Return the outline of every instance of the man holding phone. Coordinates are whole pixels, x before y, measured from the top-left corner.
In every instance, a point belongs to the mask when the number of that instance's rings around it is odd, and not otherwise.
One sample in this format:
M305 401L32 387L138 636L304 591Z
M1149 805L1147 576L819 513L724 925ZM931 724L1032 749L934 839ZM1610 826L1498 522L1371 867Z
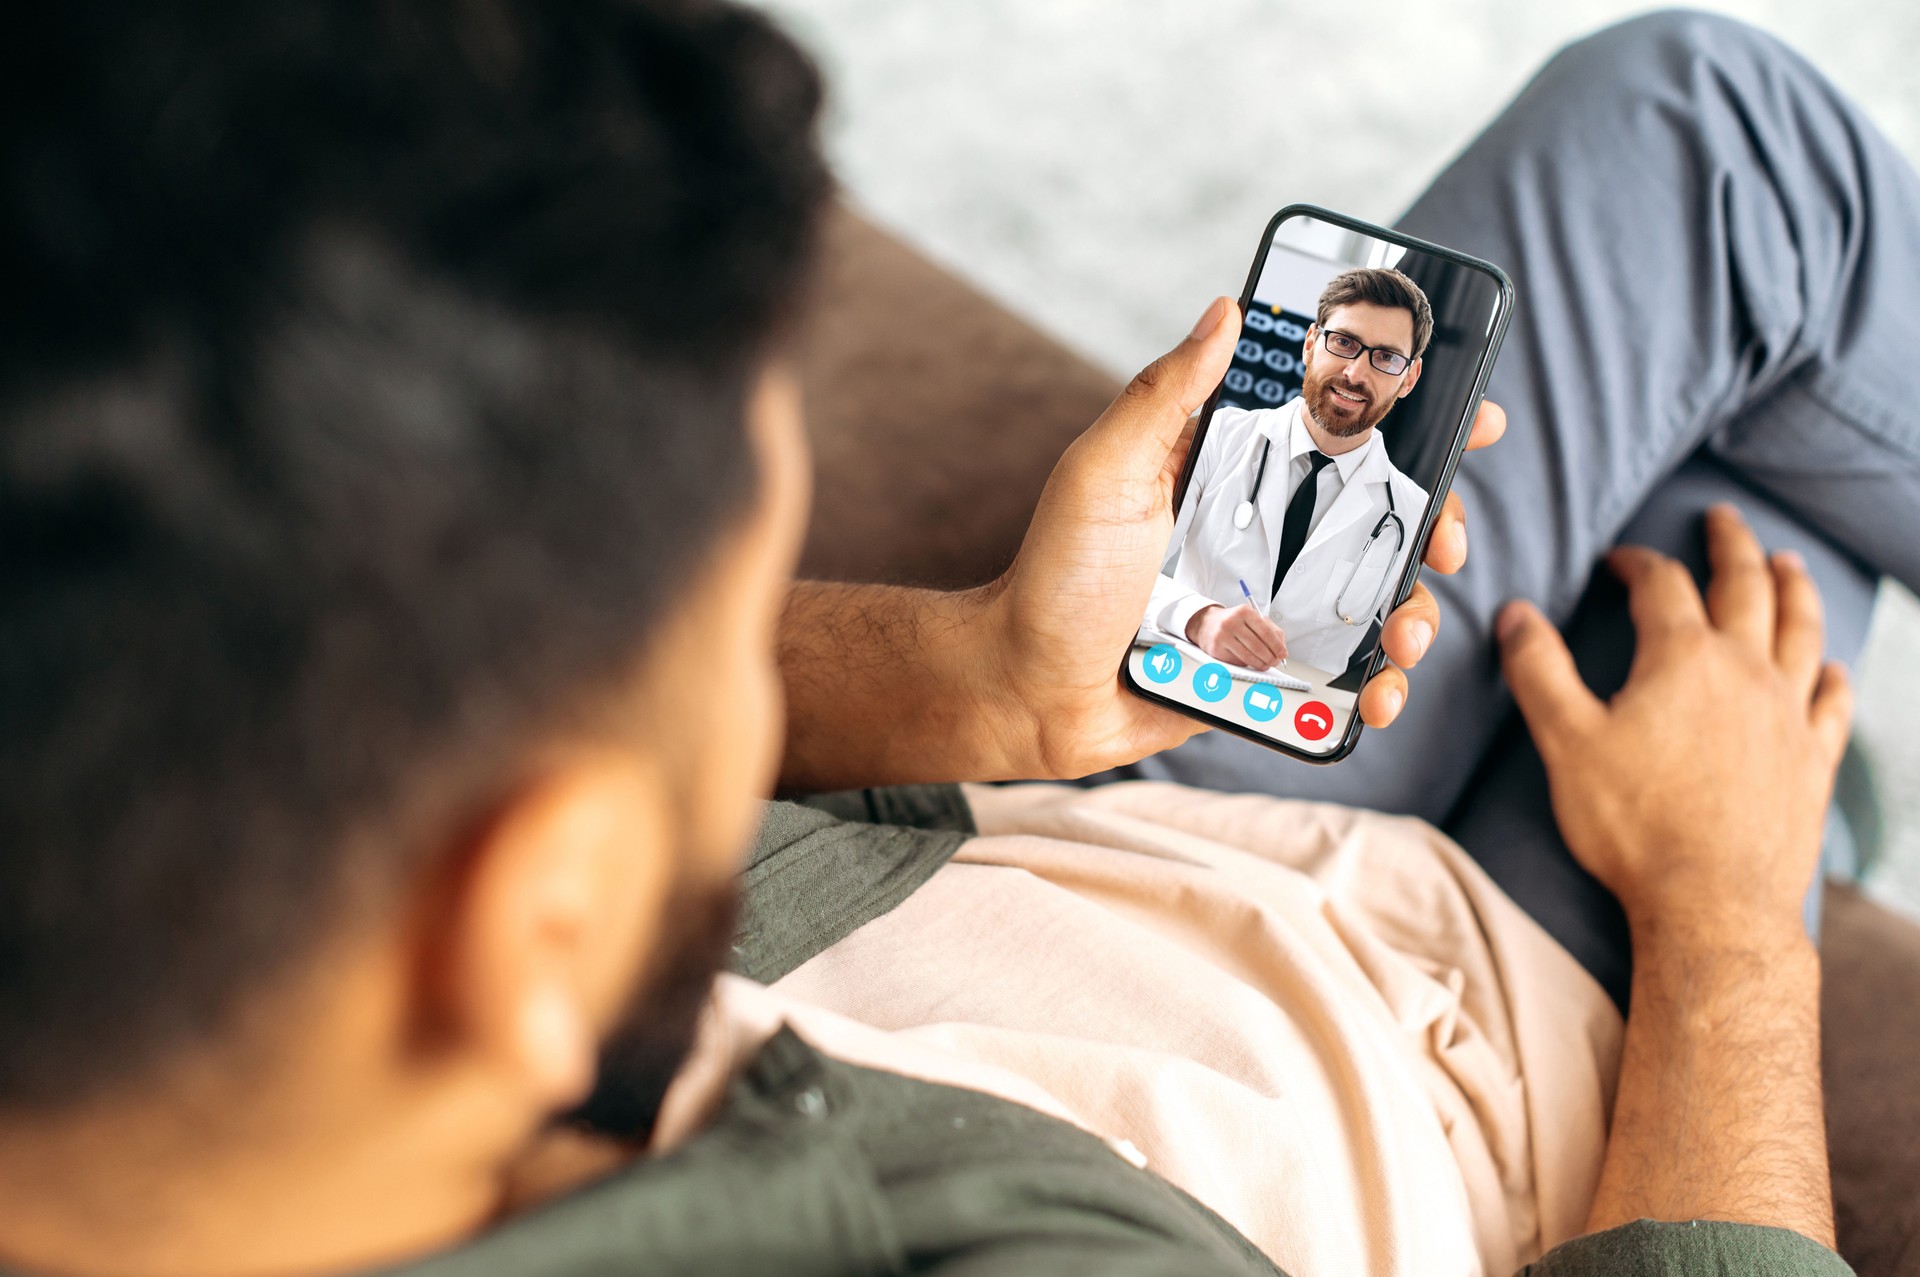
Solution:
M775 1023L742 1029L743 1060L687 1054L720 957L825 949L944 871L964 841L965 806L878 791L854 822L777 803L745 876L748 927L729 928L738 855L769 789L1079 775L1187 740L1193 722L1124 693L1112 673L1147 601L1170 530L1183 427L1228 366L1236 313L1221 298L1061 458L1014 564L989 587L963 593L789 582L807 503L798 399L781 347L828 182L811 134L818 83L765 19L720 4L566 2L394 13L300 0L240 8L212 35L197 5L38 9L15 49L58 75L62 92L6 114L3 329L0 822L0 1271L154 1277L378 1271L415 1274L824 1271L1274 1273L1274 1264L1225 1221L1121 1149L983 1090L837 1061ZM1521 604L1498 614L1509 675L1544 751L1569 844L1627 905L1638 961L1614 1126L1583 1236L1531 1265L1543 1277L1738 1263L1747 1272L1836 1273L1819 1117L1814 955L1796 920L1847 715L1845 676L1823 662L1818 602L1805 568L1715 514L1705 599L1670 558L1616 555L1642 638L1633 678L1609 706L1587 693L1550 624ZM1667 22L1586 56L1610 73L1676 50L1796 80L1798 108L1847 115L1771 45L1725 25ZM1383 642L1400 667L1422 660L1441 618L1424 586L1387 620ZM1465 562L1465 518L1450 496L1427 558L1443 574ZM1392 722L1408 686L1396 667L1361 694L1371 724ZM1486 406L1473 442L1493 443L1505 416ZM1395 1234L1388 1252L1418 1264L1421 1236ZM944 832L874 819L942 817ZM1913 188L1897 165L1872 190Z
M1374 614L1338 615L1339 593L1370 600L1395 578L1413 547L1403 535L1389 558L1370 553L1380 527L1392 515L1407 529L1418 529L1427 504L1427 493L1394 465L1377 431L1381 421L1417 384L1434 324L1422 289L1398 269L1357 267L1335 276L1322 292L1303 344L1303 393L1284 407L1252 411L1224 405L1213 413L1175 529L1177 556L1155 585L1147 620L1160 631L1183 636L1219 661L1260 671L1292 659L1337 676L1373 634Z

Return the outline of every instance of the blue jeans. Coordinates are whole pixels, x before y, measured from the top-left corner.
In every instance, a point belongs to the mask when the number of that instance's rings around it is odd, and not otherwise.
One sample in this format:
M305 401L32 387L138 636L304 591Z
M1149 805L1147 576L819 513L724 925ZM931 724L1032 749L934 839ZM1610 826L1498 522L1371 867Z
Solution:
M1392 730L1367 733L1349 761L1312 768L1219 732L1099 779L1161 778L1220 789L1325 799L1424 817L1446 829L1623 1004L1630 974L1628 936L1617 902L1571 858L1551 818L1542 766L1500 680L1490 624L1506 598L1530 597L1563 627L1589 681L1603 695L1623 682L1634 642L1619 589L1594 571L1604 550L1621 541L1652 545L1704 569L1698 515L1718 499L1736 502L1771 547L1799 549L1820 585L1827 608L1829 656L1851 661L1864 641L1879 573L1920 586L1920 182L1895 149L1806 62L1771 38L1728 19L1677 11L1631 20L1564 49L1404 215L1403 230L1502 264L1516 281L1519 304L1488 392L1511 419L1504 442L1465 461L1456 484L1470 517L1471 561L1459 577L1427 577L1444 610L1442 633L1413 676L1408 706Z

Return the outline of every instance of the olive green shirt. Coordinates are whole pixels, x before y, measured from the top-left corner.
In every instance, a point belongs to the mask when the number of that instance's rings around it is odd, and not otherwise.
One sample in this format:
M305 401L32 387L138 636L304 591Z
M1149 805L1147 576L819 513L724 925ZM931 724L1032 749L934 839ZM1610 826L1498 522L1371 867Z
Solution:
M770 1041L735 1081L716 1120L689 1143L427 1263L402 1270L406 1277L575 1277L682 1273L721 1277L932 1273L947 1277L1011 1274L1273 1275L1280 1270L1225 1221L1168 1182L1121 1159L1101 1141L1065 1123L1005 1100L849 1065L823 1056L788 1031ZM743 922L735 953L736 970L771 982L909 896L975 831L957 787L911 787L773 804L743 876ZM1825 1276L1851 1272L1835 1254L1794 1232L1721 1223L1666 1224L1644 1221L1562 1245L1525 1270L1529 1277Z
M991 1277L1014 1274L1099 1274L1103 1277L1275 1277L1279 1270L1226 1222L1161 1178L1134 1167L1080 1129L998 1098L848 1065L823 1056L785 1030L763 1048L734 1082L718 1118L694 1140L429 1261L394 1271L394 1277L769 1277L849 1277L885 1274ZM1534 1277L1819 1277L1851 1273L1836 1255L1793 1232L1720 1223L1658 1224L1644 1221L1563 1245L1524 1271Z
M921 1273L952 1277L1058 1274L1272 1277L1280 1271L1222 1218L1160 1177L1127 1163L1096 1138L1068 1124L1002 1099L836 1062L785 1030L766 1043L734 1081L714 1121L686 1143L422 1262L391 1270L392 1277L612 1277L683 1274L705 1277L833 1277ZM755 978L772 980L908 897L974 830L957 788L919 788L834 796L805 806L773 804L743 878L744 910L734 965ZM1793 1232L1721 1223L1663 1224L1644 1221L1562 1245L1525 1270L1530 1277L1837 1276L1851 1271L1834 1253Z

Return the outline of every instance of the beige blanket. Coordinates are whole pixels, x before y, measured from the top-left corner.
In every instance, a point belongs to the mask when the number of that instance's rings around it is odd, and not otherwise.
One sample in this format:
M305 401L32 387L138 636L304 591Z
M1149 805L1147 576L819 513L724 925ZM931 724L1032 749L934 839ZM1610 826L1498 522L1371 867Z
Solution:
M1452 843L1425 823L1321 805L1141 783L1088 790L1046 786L969 790L983 833L907 901L767 990L730 980L719 1003L742 1051L784 1018L823 1049L847 1059L1004 1095L1075 1121L1179 1185L1232 1222L1292 1275L1509 1272L1581 1230L1598 1172L1621 1034L1620 1019L1598 986Z

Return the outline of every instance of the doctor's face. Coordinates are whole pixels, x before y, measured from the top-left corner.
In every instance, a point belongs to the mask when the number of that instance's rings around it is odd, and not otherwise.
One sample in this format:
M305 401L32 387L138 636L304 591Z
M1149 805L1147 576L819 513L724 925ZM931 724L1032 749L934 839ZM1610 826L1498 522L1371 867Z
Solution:
M1316 423L1335 437L1350 437L1371 430L1399 400L1412 390L1422 369L1417 358L1398 376L1382 373L1371 364L1369 350L1344 360L1327 348L1325 333L1343 334L1367 347L1377 347L1407 355L1413 351L1413 316L1407 309L1357 302L1333 310L1324 327L1310 326L1305 342L1302 396Z

